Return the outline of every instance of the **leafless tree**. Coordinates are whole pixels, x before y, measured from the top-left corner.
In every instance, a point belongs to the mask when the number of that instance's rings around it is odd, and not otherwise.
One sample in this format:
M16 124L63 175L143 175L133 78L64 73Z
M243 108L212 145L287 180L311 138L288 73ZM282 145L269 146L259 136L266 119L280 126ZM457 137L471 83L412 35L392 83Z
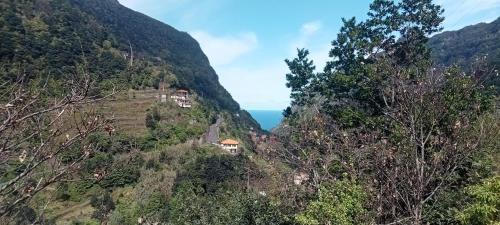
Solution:
M325 113L317 113L307 118L300 118L296 125L289 127L289 134L283 137L286 145L280 156L287 163L308 172L310 177L309 184L316 191L323 181L331 181L346 176L364 184L367 192L371 193L372 199L370 203L378 223L407 224L422 224L424 220L424 206L434 200L435 195L450 185L457 171L486 149L498 148L498 118L485 122L488 115L492 115L487 103L478 99L478 93L484 88L482 83L486 74L492 74L482 70L478 72L474 71L469 75L453 70L440 71L433 69L422 71L410 71L395 65L389 68L387 64L380 64L379 72L388 74L389 79L379 87L380 98L384 102L379 107L382 115L378 117L380 121L376 127L363 125L353 128L342 128L335 119Z
M375 187L379 192L379 213L383 214L389 212L393 218L411 221L412 224L422 224L424 206L433 199L435 195L450 184L457 170L473 159L475 155L479 153L489 146L495 135L491 133L493 124L485 124L484 119L489 103L478 99L482 88L482 81L480 76L470 76L456 70L439 71L432 69L411 74L406 71L393 68L390 80L381 92L384 102L383 110L388 123L387 129L392 133L392 137L379 136L377 144L370 146L373 150Z
M21 75L18 79L1 84L0 105L0 169L1 173L0 188L0 218L15 217L16 209L28 204L33 197L50 185L58 181L64 176L79 169L80 165L96 147L83 141L91 134L102 129L111 132L112 127L107 120L98 114L92 105L106 97L89 96L89 90L92 85L90 76L84 72L81 74L69 76L59 88L62 94L56 95L48 89L47 81L41 84L26 80ZM60 155L70 150L79 152L78 157L62 162ZM114 94L114 89L109 91L110 95Z

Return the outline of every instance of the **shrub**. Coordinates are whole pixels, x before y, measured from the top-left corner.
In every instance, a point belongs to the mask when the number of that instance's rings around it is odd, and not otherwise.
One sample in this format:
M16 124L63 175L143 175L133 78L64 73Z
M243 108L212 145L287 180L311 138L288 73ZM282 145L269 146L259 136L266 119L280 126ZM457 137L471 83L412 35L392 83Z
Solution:
M214 155L212 156L201 156L193 162L185 166L185 172L181 173L178 178L178 182L186 181L188 180L194 182L194 184L203 186L207 193L213 193L218 189L229 183L243 180L246 171L244 166L247 166L247 162L245 158L241 157L236 157L228 155Z
M149 159L146 163L145 168L149 170L150 169L157 171L160 169L160 165L153 159Z
M300 224L311 225L328 224L351 225L364 223L364 217L367 212L364 206L367 196L361 186L347 180L341 180L343 181L338 181L331 185L322 185L318 193L317 199L310 201L305 210L297 215L296 219Z
M106 220L110 212L115 209L115 205L113 201L113 200L108 192L106 192L101 196L92 195L90 202L91 206L95 208L95 210L92 215L92 218L98 219L102 221Z
M106 171L110 169L110 167L112 164L113 160L111 155L107 153L101 152L97 152L91 156L85 163L84 166L85 172L89 174L93 174L96 170L102 170Z
M469 198L469 202L461 209L456 211L456 219L463 224L479 225L484 224L496 224L500 223L500 176L496 176L491 178L486 179L481 183L465 188L465 195Z
M146 215L160 212L161 211L167 206L167 201L166 197L163 193L157 192L153 192L148 199L146 204L142 209L143 216L144 215Z
M139 153L134 155L127 156L123 159L117 159L115 163L114 161L111 171L98 183L104 188L119 187L134 183L137 181L140 176L140 169L144 163L144 161Z
M79 180L68 183L68 187L67 194L69 195L69 199L68 200L75 202L79 202L84 198L84 194L93 186L92 182L88 180Z
M117 210L114 210L111 215L110 215L108 224L111 225L121 225L126 224L126 220L124 216Z
M56 199L60 200L65 201L69 200L70 196L70 194L68 192L68 187L67 183L63 182L57 186L56 193Z

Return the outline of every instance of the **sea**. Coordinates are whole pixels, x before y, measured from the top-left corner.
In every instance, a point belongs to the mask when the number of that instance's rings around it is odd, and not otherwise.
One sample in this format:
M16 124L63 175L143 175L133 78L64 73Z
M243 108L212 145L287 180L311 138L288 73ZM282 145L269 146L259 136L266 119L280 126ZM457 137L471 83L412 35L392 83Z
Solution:
M261 128L268 131L278 125L281 121L283 117L282 112L281 110L247 110L252 116L261 126Z

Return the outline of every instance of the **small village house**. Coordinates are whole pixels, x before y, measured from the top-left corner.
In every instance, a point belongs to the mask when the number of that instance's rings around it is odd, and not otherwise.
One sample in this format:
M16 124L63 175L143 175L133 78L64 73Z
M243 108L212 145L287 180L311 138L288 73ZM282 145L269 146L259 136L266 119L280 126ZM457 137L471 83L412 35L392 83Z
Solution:
M299 172L295 172L293 177L293 181L295 185L301 185L305 182L309 180L309 174L303 171Z
M225 150L232 154L237 154L238 152L238 150L239 142L235 140L230 139L226 139L226 140L221 141L220 146Z
M171 99L173 99L180 107L185 108L189 108L191 107L191 103L189 97L189 91L186 89L177 89L175 93L171 95Z

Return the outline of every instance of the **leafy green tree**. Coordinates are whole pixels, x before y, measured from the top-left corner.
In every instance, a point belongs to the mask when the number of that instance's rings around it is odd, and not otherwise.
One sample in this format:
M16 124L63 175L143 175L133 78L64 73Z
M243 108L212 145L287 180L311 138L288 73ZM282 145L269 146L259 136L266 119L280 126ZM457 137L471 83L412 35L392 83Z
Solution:
M165 210L167 205L168 205L167 199L164 193L163 193L156 191L151 194L147 200L147 202L141 210L143 215L152 215L156 213L158 213Z
M103 179L99 181L99 185L104 188L118 187L123 186L137 182L140 176L140 170L144 163L144 160L140 154L131 154L115 160L112 165L107 174L105 174Z
M169 222L176 225L181 225L195 224L197 225L208 224L207 209L203 207L205 203L205 199L203 197L203 190L200 188L195 186L190 182L182 182L176 189L174 194L169 201Z
M313 95L320 90L322 95L328 97L327 105L349 105L355 109L372 114L380 113L377 106L383 103L375 89L386 79L383 72L375 71L373 65L382 60L390 59L390 63L408 68L418 67L429 64L430 52L426 45L429 35L441 30L440 23L444 20L441 16L442 10L440 6L433 4L431 0L404 0L397 3L387 0L377 0L371 3L367 21L357 22L355 18L343 19L343 25L337 37L332 43L332 48L329 54L332 60L327 63L323 73L313 74L314 66L307 58L308 50L299 50L297 58L290 60L286 60L291 72L287 76L287 87L292 88L292 100L304 96ZM309 84L313 86L309 88L303 88ZM291 104L303 103L300 100ZM337 107L324 107L328 109Z
M441 7L428 0L404 0L400 1L376 0L371 4L367 19L359 23L355 18L342 20L344 24L332 46L330 53L332 60L328 62L322 73L315 74L307 89L296 89L298 96L319 95L316 99L305 108L321 103L321 108L313 119L304 117L304 121L294 127L292 140L299 144L289 151L297 158L289 157L298 165L312 171L311 183L318 189L318 184L340 178L337 171L330 171L338 165L352 178L367 177L368 186L376 189L370 194L377 195L373 203L377 223L398 223L404 221L414 224L422 224L424 220L424 207L447 185L453 183L457 170L471 161L473 156L484 149L488 138L483 131L474 127L482 127L484 116L493 112L492 94L481 85L476 73L465 75L454 67L444 71L431 69L430 51L426 45L429 35L441 30L440 24L443 20ZM304 61L306 55L303 50L294 61ZM312 65L300 67L303 69Z
M303 105L306 99L305 98L304 93L307 93L307 89L315 76L314 72L315 68L312 61L307 58L309 51L304 49L297 49L297 58L290 60L286 59L285 61L289 68L290 73L286 74L286 79L287 81L286 86L292 90L290 96L292 99L292 104Z
M251 163L247 161L247 159L243 157L236 157L228 155L213 155L209 156L201 156L191 163L185 165L184 171L178 175L177 182L189 181L204 188L204 191L208 193L214 193L231 185L235 188L239 188L235 184L244 180L245 178L246 168L251 167Z
M474 185L465 188L465 193L469 200L467 204L457 211L455 217L461 224L480 225L495 225L500 223L500 176L495 176L484 180L482 183Z
M309 202L304 211L296 215L296 219L300 224L309 225L332 224L349 225L369 223L367 216L368 211L365 207L366 202L368 197L361 186L347 180L343 180L332 183L332 185L323 185L318 192L318 198Z

